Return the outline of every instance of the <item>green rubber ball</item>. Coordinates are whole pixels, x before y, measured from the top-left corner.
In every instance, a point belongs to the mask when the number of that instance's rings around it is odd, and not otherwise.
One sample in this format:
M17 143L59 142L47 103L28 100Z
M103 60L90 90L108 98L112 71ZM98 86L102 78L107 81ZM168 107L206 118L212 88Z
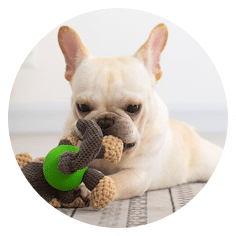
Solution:
M71 151L75 153L79 152L79 150L77 147L70 145L60 145L50 151L45 158L43 166L43 171L45 178L50 185L55 188L62 191L68 191L74 189L79 186L82 181L83 176L88 167L86 167L70 175L65 175L61 173L58 169L59 159L60 157L64 152Z

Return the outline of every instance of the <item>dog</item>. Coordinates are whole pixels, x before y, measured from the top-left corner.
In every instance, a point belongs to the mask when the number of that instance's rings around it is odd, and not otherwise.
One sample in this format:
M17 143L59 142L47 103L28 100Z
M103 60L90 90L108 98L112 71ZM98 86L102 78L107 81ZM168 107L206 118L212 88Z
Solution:
M199 136L195 128L183 122L169 118L167 107L154 89L156 84L162 75L160 64L161 53L165 48L168 36L168 30L165 24L158 24L151 32L147 40L133 56L115 57L94 57L83 44L77 33L68 26L63 26L59 29L58 36L59 45L65 58L66 66L65 77L70 83L72 89L71 108L64 129L64 135L68 134L73 130L78 119L92 120L98 123L104 135L113 135L121 139L124 144L123 156L118 164L113 164L101 159L93 161L89 167L96 168L113 179L116 186L116 193L113 200L120 200L143 195L146 191L167 188L183 183L200 181L204 182L208 181L216 167L222 153L222 149Z

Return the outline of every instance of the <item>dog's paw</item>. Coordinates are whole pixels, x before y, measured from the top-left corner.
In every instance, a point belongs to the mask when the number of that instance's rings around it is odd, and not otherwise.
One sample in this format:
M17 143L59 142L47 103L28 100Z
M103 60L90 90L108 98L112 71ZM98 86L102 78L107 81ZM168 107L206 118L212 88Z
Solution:
M90 206L92 206L94 209L99 210L107 206L113 199L115 195L115 184L113 180L108 176L105 176L104 178L100 180L98 185L93 189L91 193Z
M110 136L105 136L103 139L103 145L105 149L104 159L105 159L112 163L116 164L120 162L123 150L123 144L122 140L116 137L109 135Z
M85 204L85 206L89 206L91 196L91 192L87 189L84 183L81 183L77 188L80 192L80 196L83 201Z

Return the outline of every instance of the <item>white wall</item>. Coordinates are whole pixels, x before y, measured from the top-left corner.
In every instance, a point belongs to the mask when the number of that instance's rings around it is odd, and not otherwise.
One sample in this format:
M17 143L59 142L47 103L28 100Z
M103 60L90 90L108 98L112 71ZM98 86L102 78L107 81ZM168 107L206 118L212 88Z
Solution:
M57 38L57 33L60 26L65 24L70 26L76 30L80 36L83 42L93 55L98 56L115 56L130 55L134 54L141 45L145 42L153 28L158 24L162 22L166 24L169 30L169 38L165 49L162 55L161 64L163 76L156 86L156 90L170 108L170 114L176 118L189 122L196 126L202 131L210 131L225 132L227 124L227 112L225 96L222 84L216 69L207 54L193 38L177 26L163 18L152 14L133 10L117 9L110 9L97 11L79 16L61 24L40 40L21 68L15 81L10 108L10 117L9 124L11 132L28 131L41 131L38 129L33 129L35 120L35 115L40 120L48 116L50 111L54 110L54 113L60 111L57 115L64 118L51 118L54 122L54 131L59 130L62 126L69 103L71 93L69 84L64 78L65 65L63 56L58 45ZM21 117L21 120L29 119L26 124L16 125L15 117ZM47 125L41 126L41 130L49 130L52 125L46 121ZM43 117L38 117L37 112L41 114L47 110ZM201 120L205 118L205 123ZM55 125L55 120L57 120L57 125Z

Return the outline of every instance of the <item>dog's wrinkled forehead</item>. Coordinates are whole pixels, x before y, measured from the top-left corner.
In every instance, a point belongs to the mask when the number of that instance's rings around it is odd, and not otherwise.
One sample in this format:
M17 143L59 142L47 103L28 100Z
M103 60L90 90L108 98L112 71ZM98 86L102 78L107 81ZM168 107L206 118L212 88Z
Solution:
M100 91L104 95L108 96L114 95L115 91L117 93L120 89L124 90L125 87L129 92L141 93L142 94L151 87L151 81L149 77L150 76L148 72L142 63L137 58L131 57L107 58L97 57L99 58L88 58L83 61L79 66L76 71L71 82L73 93L76 94L83 92L90 91Z

